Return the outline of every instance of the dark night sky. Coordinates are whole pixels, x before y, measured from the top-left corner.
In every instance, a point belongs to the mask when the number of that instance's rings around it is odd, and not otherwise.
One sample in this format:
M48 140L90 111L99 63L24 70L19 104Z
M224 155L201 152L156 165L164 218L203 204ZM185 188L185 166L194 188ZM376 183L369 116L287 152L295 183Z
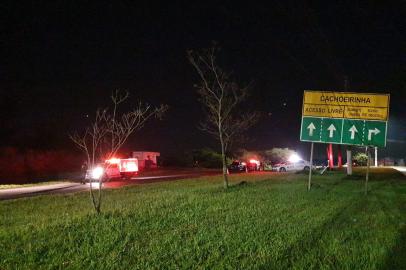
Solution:
M67 135L85 124L87 114L92 115L96 107L108 105L108 95L115 89L128 89L131 94L131 101L144 100L154 104L165 103L171 107L163 121L151 122L128 142L128 149L148 149L170 153L206 146L216 146L215 141L195 128L203 116L192 85L198 80L186 57L186 49L208 48L214 39L221 47L221 63L227 69L232 70L237 81L244 83L252 82L252 93L247 103L250 108L264 113L260 123L248 133L250 138L244 148L261 149L276 146L297 148L302 151L308 145L298 142L303 89L342 90L345 74L350 78L350 91L391 93L391 117L389 139L406 140L406 22L406 5L404 1L346 1L277 1L255 6L228 4L193 3L181 4L148 4L100 1L96 4L85 1L37 1L29 2L2 1L0 5L2 16L1 47L3 54L0 68L1 110L2 123L0 143L24 148L63 149L74 148Z

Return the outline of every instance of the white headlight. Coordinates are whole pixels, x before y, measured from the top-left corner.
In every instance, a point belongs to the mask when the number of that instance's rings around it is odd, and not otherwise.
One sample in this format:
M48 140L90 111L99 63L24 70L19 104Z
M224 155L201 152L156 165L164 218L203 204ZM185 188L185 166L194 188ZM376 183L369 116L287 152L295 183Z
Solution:
M289 162L293 162L294 163L299 161L302 160L301 157L296 154L292 154L289 158L288 160Z
M101 167L95 167L92 171L92 178L95 179L100 179L102 176L104 172L104 169Z

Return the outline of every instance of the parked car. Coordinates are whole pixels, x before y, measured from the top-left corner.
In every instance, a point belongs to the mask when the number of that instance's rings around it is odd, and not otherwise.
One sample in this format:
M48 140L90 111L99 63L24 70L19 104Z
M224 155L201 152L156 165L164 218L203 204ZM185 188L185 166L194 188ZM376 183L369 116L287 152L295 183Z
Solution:
M230 173L235 172L248 172L247 162L238 161L234 161L229 165L228 169Z
M272 170L275 171L281 172L296 171L309 170L310 168L310 162L303 160L299 160L301 161L293 162L287 162L276 164L272 167Z

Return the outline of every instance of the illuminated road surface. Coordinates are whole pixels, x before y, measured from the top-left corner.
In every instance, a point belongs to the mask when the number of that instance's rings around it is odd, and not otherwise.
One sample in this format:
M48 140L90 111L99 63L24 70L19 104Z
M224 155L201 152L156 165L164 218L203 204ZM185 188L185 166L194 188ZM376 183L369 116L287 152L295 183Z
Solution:
M4 200L21 198L26 197L49 194L58 194L71 193L89 190L89 184L84 184L68 182L68 183L55 184L27 187L8 189L0 190L0 200ZM134 177L130 179L126 180L117 180L103 183L103 188L119 188L125 186L131 185L152 183L157 182L179 180L179 179L196 178L201 176L210 175L215 175L220 173L217 171L209 171L207 172L193 172L181 174L173 174L153 176L144 176ZM92 183L92 188L98 188L98 183Z
M0 200L14 199L18 198L27 197L46 194L58 194L76 192L86 190L88 189L88 187L79 183L73 183L68 183L55 184L27 187L17 188L0 190Z
M397 170L405 175L406 175L406 166L393 166L392 168L396 169Z

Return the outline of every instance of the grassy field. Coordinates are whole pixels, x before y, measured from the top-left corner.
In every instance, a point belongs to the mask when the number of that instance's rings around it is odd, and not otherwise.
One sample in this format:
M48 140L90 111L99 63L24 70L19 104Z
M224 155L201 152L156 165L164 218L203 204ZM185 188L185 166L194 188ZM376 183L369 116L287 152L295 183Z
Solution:
M392 170L373 170L370 183L370 193L365 197L363 187L363 178L360 173L348 179L342 172L331 172L323 176L315 175L313 189L308 193L306 189L306 174L244 174L231 177L233 186L227 191L223 190L220 176L128 187L122 189L106 191L102 215L93 214L87 193L67 195L44 196L0 202L0 269L200 269L406 269L406 181L404 176Z

